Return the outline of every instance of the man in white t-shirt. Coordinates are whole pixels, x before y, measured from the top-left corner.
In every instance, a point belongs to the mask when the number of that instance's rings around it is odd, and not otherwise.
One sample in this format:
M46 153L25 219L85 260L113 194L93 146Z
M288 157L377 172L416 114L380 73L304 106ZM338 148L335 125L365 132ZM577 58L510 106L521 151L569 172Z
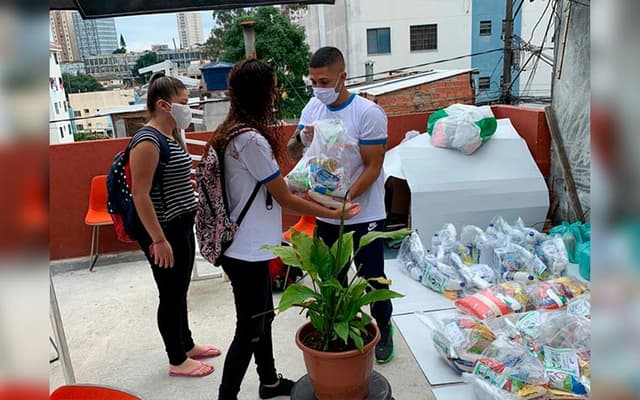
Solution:
M340 119L346 128L348 134L358 140L361 156L353 162L355 166L351 177L352 185L348 193L352 200L360 204L361 210L357 216L345 223L345 232L354 231L354 244L367 232L384 230L386 215L384 200L384 179L382 170L387 140L387 118L385 112L376 104L364 98L351 93L346 88L345 83L347 75L343 55L336 47L323 47L316 51L310 59L309 75L313 86L314 96L303 109L297 129L288 144L289 155L296 161L301 158L306 144L310 144L313 134L312 124L316 121L324 119ZM375 350L377 363L385 363L393 359L393 327L390 321L392 310L391 300L374 303L371 308L372 315L376 320L381 333L381 339ZM359 274L365 278L384 277L384 249L382 240L377 240L360 251L354 261L359 270ZM318 218L316 232L330 247L337 240L340 221ZM388 288L388 286L372 281L372 285L378 288Z

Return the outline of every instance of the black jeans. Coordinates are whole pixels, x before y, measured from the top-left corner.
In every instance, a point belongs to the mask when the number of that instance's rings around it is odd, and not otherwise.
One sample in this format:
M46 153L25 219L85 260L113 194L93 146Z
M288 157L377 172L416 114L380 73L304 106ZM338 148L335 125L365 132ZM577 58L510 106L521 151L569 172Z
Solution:
M275 317L270 276L267 261L253 262L244 261L227 257L223 257L221 261L222 267L229 278L232 286L236 311L236 328L233 340L226 355L221 384L219 390L219 400L236 400L240 390L240 386L253 355L255 360L260 383L268 385L278 382L273 354L272 335L272 322Z
M359 251L354 261L359 275L366 279L378 277L387 277L384 273L384 243L382 239L378 239L368 245ZM348 225L344 225L344 233L350 232L354 231L354 247L358 245L360 238L370 231L384 231L385 223L384 219L379 221ZM379 325L387 325L390 321L392 313L392 304L390 300L376 302L371 305L371 315ZM338 239L339 230L339 226L331 224L318 220L316 226L316 233L328 246L332 246L334 242ZM388 289L389 286L373 281L369 282L374 288L381 289ZM345 284L347 279L348 268L344 268L339 279Z
M188 322L187 295L195 258L195 239L193 230L194 218L194 212L180 216L162 226L163 231L172 248L174 259L174 266L170 268L161 268L155 265L149 251L152 240L148 237L139 239L139 244L151 266L152 271L159 293L159 304L157 312L157 323L171 365L179 365L187 359L186 353L193 348L194 344Z

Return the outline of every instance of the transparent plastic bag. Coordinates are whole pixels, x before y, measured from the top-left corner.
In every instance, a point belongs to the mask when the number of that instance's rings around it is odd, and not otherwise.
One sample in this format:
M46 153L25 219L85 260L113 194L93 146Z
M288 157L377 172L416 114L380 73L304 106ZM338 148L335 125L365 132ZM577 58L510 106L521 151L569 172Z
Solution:
M498 337L495 341L490 344L484 351L482 355L477 361L473 371L473 375L488 381L493 385L509 393L515 393L527 386L537 386L543 388L548 382L548 378L543 363L525 347L519 344L508 340L502 337Z
M484 320L510 314L516 312L524 312L528 302L525 287L526 286L518 282L505 282L500 284L494 285L473 295L458 300L454 303L460 310L481 320Z
M460 313L453 313L445 316L432 318L433 335L432 336L434 346L440 354L455 371L459 373L472 371L475 362L482 353L495 339L495 335L481 322L467 315Z
M417 232L413 232L412 234L404 238L401 244L398 254L397 259L403 270L411 276L414 280L421 281L426 265L426 259L425 261L426 254L420 238Z
M472 225L467 225L462 228L460 236L460 241L469 251L471 262L476 264L479 263L480 255L480 244L486 242L488 238L484 231L480 228L476 226Z
M561 238L556 236L548 239L541 243L537 250L537 254L548 268L549 277L558 277L563 276L566 272L569 261L567 252L564 243Z
M571 314L576 315L590 319L591 317L591 298L590 294L584 294L573 299L568 302L567 308L567 312Z
M476 400L548 400L547 392L543 387L526 385L521 388L515 393L510 393L503 390L492 384L490 379L484 379L469 373L464 373L462 376L464 381L472 386L473 388Z
M463 278L453 267L438 260L432 255L425 256L426 266L422 278L421 283L432 290L440 293L451 292L451 297L457 298L460 291L463 290L466 284Z
M309 190L320 194L342 198L346 195L347 190L351 187L354 170L353 160L357 160L360 156L358 143L356 139L347 134L346 129L339 119L317 120L314 124L314 136L311 144L301 159L285 179L291 191L297 194L303 194Z

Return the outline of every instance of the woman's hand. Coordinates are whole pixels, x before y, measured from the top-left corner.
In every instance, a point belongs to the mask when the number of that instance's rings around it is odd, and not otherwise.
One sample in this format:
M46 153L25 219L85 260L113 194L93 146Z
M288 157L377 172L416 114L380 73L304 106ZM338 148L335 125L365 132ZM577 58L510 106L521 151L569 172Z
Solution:
M350 219L354 217L360 212L361 208L359 204L357 203L351 203L347 202L345 205L344 210L344 219L346 220ZM335 215L334 219L341 219L342 215L342 207L341 207L335 210L336 217Z
M163 240L153 243L150 247L150 253L154 260L154 264L162 268L172 268L174 265L174 261L173 252L171 246L167 240L163 238Z

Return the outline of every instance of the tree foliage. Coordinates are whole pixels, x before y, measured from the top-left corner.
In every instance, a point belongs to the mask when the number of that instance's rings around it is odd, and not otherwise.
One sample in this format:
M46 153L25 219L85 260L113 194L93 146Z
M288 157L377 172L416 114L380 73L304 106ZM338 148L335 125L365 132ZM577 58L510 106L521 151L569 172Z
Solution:
M144 81L144 77L138 72L139 69L158 63L158 58L155 52L148 51L138 58L132 70L132 74L135 79L140 82Z
M247 15L250 12L243 8L238 9L220 10L215 10L212 14L215 26L212 30L209 39L203 44L206 48L206 53L209 58L213 60L221 59L223 54L223 41L225 33L231 26L236 18Z
M65 87L66 92L69 93L87 92L102 91L106 89L92 76L85 74L80 74L76 75L65 73L63 73L62 76Z
M274 7L258 7L234 19L232 23L226 31L223 38L223 61L236 62L245 58L244 40L241 22L250 19L255 21L256 51L258 58L272 64L277 70L278 89L281 96L281 110L284 118L297 118L310 96L306 89L303 77L307 72L310 53L309 47L305 40L304 29L295 25L284 15Z

